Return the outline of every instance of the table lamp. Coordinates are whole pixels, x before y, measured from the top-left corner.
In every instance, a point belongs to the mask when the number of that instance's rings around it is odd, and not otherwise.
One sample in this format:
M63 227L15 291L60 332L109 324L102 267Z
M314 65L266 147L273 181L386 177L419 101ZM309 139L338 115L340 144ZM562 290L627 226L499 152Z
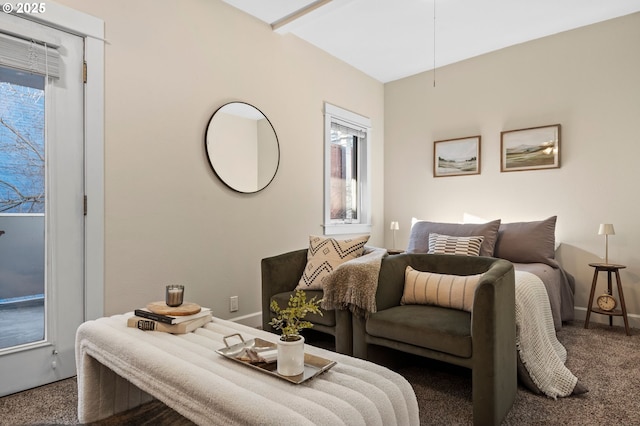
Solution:
M613 224L600 224L598 234L601 235L605 235L605 264L609 264L608 259L608 236L611 235L615 235Z
M390 230L394 231L393 232L393 247L395 250L396 246L396 231L399 230L399 222L395 221L392 221L390 225Z

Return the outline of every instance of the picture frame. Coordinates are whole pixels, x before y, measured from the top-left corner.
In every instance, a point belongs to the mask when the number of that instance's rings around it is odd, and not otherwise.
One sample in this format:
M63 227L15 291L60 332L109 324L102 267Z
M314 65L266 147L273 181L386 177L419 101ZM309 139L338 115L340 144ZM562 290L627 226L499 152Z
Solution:
M549 125L501 132L501 172L549 169L560 168L560 160L561 124Z
M434 141L433 172L433 177L438 177L468 175L480 174L481 156L481 135L460 138Z

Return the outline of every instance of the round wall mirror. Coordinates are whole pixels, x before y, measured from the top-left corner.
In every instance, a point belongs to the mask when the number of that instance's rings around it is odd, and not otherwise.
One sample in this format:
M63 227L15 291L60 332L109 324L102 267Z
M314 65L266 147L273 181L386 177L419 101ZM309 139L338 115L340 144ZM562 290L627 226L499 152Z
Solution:
M223 183L234 191L245 193L254 193L262 190L271 183L276 174L279 164L280 154L279 145L276 133L272 125L265 115L257 108L249 104L241 102L232 102L224 105L214 112L207 126L205 137L205 146L209 162L214 172Z

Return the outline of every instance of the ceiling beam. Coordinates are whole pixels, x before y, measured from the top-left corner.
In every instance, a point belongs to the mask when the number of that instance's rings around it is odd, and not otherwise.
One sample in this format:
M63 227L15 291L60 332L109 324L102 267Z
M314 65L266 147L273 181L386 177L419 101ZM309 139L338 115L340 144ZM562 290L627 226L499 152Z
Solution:
M302 8L297 10L290 14L276 21L271 24L272 30L275 31L296 20L321 7L333 1L334 0L317 0L313 2Z

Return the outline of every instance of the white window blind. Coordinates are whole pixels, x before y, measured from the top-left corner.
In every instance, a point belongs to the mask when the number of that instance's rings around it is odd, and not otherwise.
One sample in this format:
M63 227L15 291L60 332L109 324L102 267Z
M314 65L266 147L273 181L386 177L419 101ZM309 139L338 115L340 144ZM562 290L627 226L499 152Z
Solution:
M60 78L60 57L59 53L55 47L41 44L14 37L0 32L0 65L32 73L34 73L56 78Z
M366 130L362 130L353 125L343 124L334 119L331 123L331 128L345 134L355 136L362 139L366 139Z

